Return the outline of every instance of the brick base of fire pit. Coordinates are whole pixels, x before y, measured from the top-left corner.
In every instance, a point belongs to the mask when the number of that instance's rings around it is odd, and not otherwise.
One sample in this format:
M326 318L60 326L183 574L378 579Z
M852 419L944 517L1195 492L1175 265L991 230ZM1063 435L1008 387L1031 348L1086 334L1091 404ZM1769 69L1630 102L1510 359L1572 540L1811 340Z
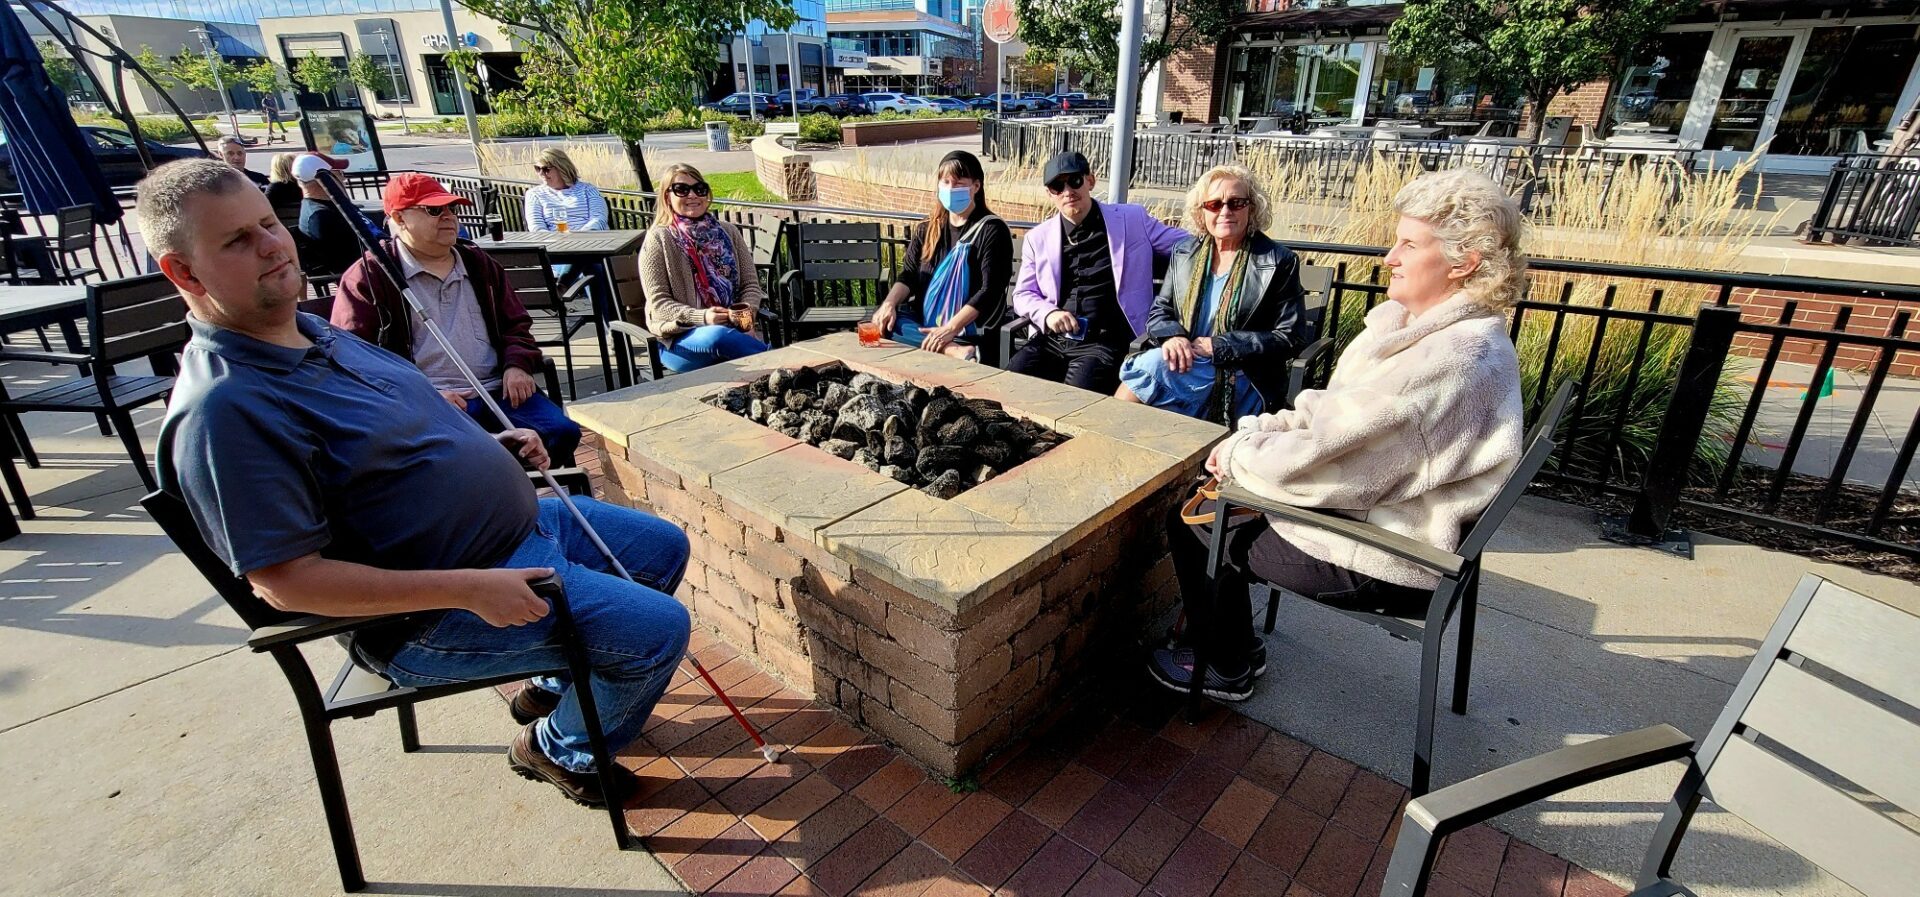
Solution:
M1175 603L1176 591L1162 523L1223 430L1214 425L1052 383L886 343L863 349L850 334L839 334L621 391L569 406L574 419L602 436L603 463L622 494L610 497L657 513L687 530L693 557L679 594L697 620L792 686L840 709L857 723L943 775L963 772L1032 724L1104 654L1135 650L1148 619ZM781 368L828 366L836 361L897 383L947 387L963 397L994 399L1006 410L1072 437L1050 450L951 499L941 499L702 401Z

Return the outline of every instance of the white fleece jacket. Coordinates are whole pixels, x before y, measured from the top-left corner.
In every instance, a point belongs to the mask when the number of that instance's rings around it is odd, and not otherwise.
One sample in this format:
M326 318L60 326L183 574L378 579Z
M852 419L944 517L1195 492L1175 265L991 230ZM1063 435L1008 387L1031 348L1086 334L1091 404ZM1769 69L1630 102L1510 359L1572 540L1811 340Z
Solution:
M1246 417L1215 454L1228 480L1264 497L1296 506L1334 510L1449 551L1458 547L1464 525L1480 516L1519 458L1523 428L1517 358L1503 317L1457 294L1413 321L1400 303L1387 300L1369 312L1364 329L1343 352L1326 390L1304 390L1291 411ZM1416 565L1323 531L1274 520L1274 530L1313 557L1379 580L1415 587L1432 587L1438 577Z

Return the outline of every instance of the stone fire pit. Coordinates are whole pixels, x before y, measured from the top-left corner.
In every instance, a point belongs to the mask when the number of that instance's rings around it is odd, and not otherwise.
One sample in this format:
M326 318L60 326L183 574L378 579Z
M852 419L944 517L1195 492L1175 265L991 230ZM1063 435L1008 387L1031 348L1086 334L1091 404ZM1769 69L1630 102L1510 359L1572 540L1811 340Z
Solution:
M687 529L693 557L678 595L698 621L798 690L812 695L941 774L961 774L1047 713L1100 655L1134 651L1147 621L1177 600L1162 522L1224 429L1193 419L891 343L864 349L851 334L836 334L746 359L600 396L568 407L582 426L599 434L612 500L651 510ZM830 368L837 363L894 382L996 403L1008 413L1069 437L1035 457L946 500L714 406L714 398L779 370Z

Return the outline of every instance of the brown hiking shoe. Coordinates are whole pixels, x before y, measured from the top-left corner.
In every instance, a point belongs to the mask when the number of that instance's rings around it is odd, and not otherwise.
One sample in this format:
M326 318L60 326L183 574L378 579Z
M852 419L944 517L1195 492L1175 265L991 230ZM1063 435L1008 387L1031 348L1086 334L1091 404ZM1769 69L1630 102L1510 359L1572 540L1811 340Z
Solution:
M528 683L514 695L509 704L510 713L514 721L524 726L548 715L556 709L562 697Z
M600 809L606 806L597 774L592 772L573 772L552 761L538 746L534 734L536 722L525 725L511 741L507 753L510 768L523 778L551 783L570 799L587 807ZM623 806L640 791L640 779L631 771L616 763L613 770L617 801Z

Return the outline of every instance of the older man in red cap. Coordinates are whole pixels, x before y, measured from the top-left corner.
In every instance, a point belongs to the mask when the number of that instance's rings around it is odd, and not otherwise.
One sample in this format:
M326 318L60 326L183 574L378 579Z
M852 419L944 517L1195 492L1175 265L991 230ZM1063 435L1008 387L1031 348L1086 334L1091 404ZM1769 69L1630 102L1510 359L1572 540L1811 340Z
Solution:
M570 464L582 435L579 426L537 389L534 375L543 366L543 356L531 332L531 318L510 287L505 270L485 253L458 242L459 222L453 208L471 201L451 192L430 176L405 171L391 177L383 194L384 212L396 240L386 241L415 295L448 338L455 351L506 410L511 425L538 432L556 464ZM501 429L456 366L369 254L342 274L331 314L332 324L413 361L447 400L491 430Z

